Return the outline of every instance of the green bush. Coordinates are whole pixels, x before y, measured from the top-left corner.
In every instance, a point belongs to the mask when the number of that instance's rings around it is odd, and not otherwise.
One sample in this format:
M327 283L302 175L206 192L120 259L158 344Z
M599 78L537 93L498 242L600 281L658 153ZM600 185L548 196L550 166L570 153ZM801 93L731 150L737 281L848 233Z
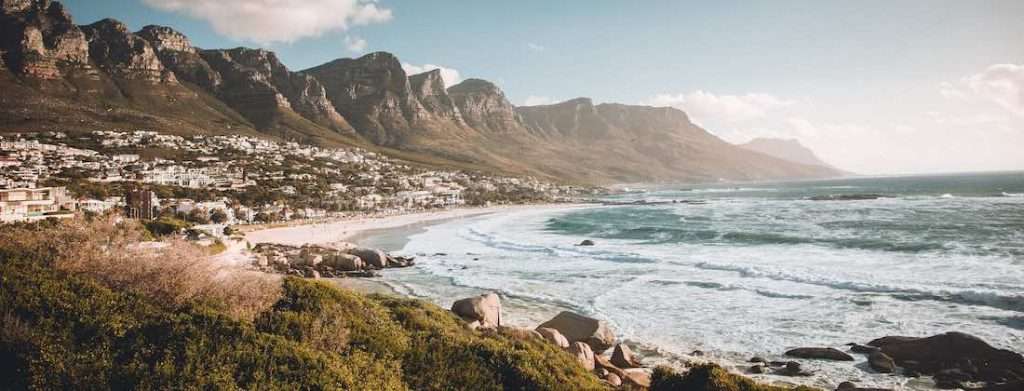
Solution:
M692 368L685 374L679 374L670 368L662 366L655 368L651 382L651 391L820 391L813 388L802 386L795 388L790 388L760 384L755 382L751 379L738 375L730 373L725 369L713 364L706 364Z
M190 223L183 220L171 217L160 217L159 219L147 221L144 224L145 228L154 236L158 237L176 234L188 229L192 226Z

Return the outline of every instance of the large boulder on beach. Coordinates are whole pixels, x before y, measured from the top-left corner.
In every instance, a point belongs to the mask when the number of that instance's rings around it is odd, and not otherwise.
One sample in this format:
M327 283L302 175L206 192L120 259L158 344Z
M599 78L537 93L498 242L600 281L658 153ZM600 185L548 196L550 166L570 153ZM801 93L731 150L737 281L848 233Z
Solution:
M595 354L588 344L581 342L573 342L566 351L577 359L584 368L588 371L593 371L595 368Z
M785 355L793 357L809 359L820 359L842 361L854 361L854 358L848 354L834 348L814 347L804 347L790 350L784 353Z
M451 308L452 312L468 322L478 321L483 328L494 328L501 325L501 305L499 296L495 292L455 301Z
M639 361L634 355L630 348L626 345L620 343L615 346L611 358L611 363L620 368L637 368L642 366Z
M911 371L934 376L936 380L952 385L964 381L982 381L994 384L1020 381L1024 380L1024 356L1013 351L995 348L979 338L968 334L957 332L950 332L924 338L902 337L886 337L871 341L868 345L880 347L882 353L889 356L899 365Z
M868 359L868 363L871 368L878 372L885 373L891 373L895 371L896 365L893 359L881 351L876 351L869 354Z
M382 250L358 247L349 250L349 254L354 255L358 257L369 266L379 269L383 269L388 267L387 255Z
M579 341L587 343L591 347L594 352L601 353L613 346L616 340L614 334L608 326L606 322L567 311L563 311L550 320L540 325L539 327L546 328L551 328L557 330L568 339L570 343Z
M535 329L545 340L553 344L558 347L563 349L568 348L570 344L567 338L563 335L557 330L550 328L542 327Z
M323 265L326 266L331 267L340 271L355 271L364 270L366 267L366 263L359 257L355 255L343 253L337 253L339 254L334 254L324 257Z

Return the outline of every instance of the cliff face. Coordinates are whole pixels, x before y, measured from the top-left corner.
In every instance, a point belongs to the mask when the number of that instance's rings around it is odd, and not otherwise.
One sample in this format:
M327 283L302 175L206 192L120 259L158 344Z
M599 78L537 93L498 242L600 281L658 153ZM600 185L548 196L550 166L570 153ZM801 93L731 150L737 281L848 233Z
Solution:
M389 53L379 52L366 55L357 59L339 59L303 72L313 76L323 83L329 99L363 136L378 144L392 146L400 144L403 139L430 120L426 110L413 94L411 84L398 59Z
M453 100L447 92L440 70L435 69L430 71L410 76L409 79L412 91L416 98L430 114L439 119L450 121L461 126L466 126L460 111Z
M41 0L3 0L0 4L0 48L6 68L19 75L35 79L52 80L63 78L73 71L89 68L89 45L83 32L72 21L70 16L60 3Z
M469 79L449 88L448 92L467 124L477 130L494 133L511 132L522 129L522 123L515 111L514 107L506 98L501 90L492 83L479 79Z
M177 83L174 73L167 70L157 56L149 42L129 31L126 25L113 19L105 19L81 28L89 43L89 56L98 67L109 75L117 79L141 81L152 83Z
M197 50L184 35L168 27L149 25L140 30L137 35L148 41L165 67L173 72L179 80L190 82L208 91L216 91L223 81L221 75L212 69L208 63L199 55Z

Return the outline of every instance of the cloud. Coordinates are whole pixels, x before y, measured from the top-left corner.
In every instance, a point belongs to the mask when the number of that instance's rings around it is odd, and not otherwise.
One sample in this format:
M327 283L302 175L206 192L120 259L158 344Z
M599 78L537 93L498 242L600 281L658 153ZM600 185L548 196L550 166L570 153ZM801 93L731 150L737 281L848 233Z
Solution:
M546 47L532 42L528 42L527 44L526 42L526 48L530 50L530 51L539 52L546 50Z
M523 102L523 106L549 105L557 102L556 100L550 97L544 96L534 96L530 95Z
M452 86L458 83L461 79L459 71L454 69L432 64L416 65L406 63L402 63L403 70L409 75L413 75L437 69L439 69L446 87Z
M352 52L357 53L361 53L367 48L368 44L366 40L358 37L346 36L344 40L344 44L347 49Z
M344 31L351 27L386 22L392 19L393 15L390 9L379 7L375 0L142 0L149 6L161 10L181 13L207 22L220 34L239 40L268 44L278 42L293 42L302 38L315 37L331 31Z
M751 93L743 95L719 95L699 90L694 92L683 94L659 94L644 103L654 106L666 106L678 108L688 113L698 123L726 121L727 122L740 122L764 117L770 112L794 105L796 101L783 99L770 94L756 93Z
M940 85L940 93L948 99L974 101L982 101L993 103L1014 114L1024 117L1024 65L1008 64L995 64L979 73L965 77L954 83L947 82Z

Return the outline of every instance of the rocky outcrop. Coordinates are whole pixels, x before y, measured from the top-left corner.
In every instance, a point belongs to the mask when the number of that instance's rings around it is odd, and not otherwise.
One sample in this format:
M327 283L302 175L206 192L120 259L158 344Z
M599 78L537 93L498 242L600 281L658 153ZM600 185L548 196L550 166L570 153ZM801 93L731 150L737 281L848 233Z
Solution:
M854 358L848 354L833 348L815 347L805 347L803 348L798 348L787 351L785 355L793 357L809 359L820 359L842 361L854 361Z
M549 328L557 330L567 338L570 343L577 342L583 342L589 345L594 352L600 353L605 351L614 345L616 338L606 322L567 311L563 311L550 320L540 325L539 328Z
M398 59L390 53L375 52L356 59L340 59L303 71L318 79L326 89L327 96L344 117L349 120L358 132L378 144L387 145L395 145L404 139L407 134L423 127L429 122L430 117L427 111L414 95L409 80Z
M458 109L466 123L471 127L481 132L499 133L514 132L522 129L521 121L513 106L506 98L503 92L492 83L479 79L469 79L448 88L447 92Z
M125 24L112 19L105 19L81 28L89 42L89 55L93 62L102 70L114 78L122 80L140 81L150 83L162 83L177 84L174 74L165 68L148 41L130 32Z
M448 94L442 77L439 69L435 69L427 72L409 76L410 85L414 95L428 112L436 118L448 121L454 124L465 126L463 119L459 110L452 99Z
M458 300L454 302L451 308L452 312L468 322L479 322L479 326L485 328L492 328L501 326L501 306L500 299L496 293L489 293L484 295Z
M257 257L256 267L262 271L301 276L322 276L331 278L351 276L358 277L371 277L377 275L375 271L387 268L396 268L412 266L414 262L413 258L394 257L375 249L371 251L383 255L383 261L375 263L370 263L363 260L358 254L370 254L368 250L353 247L339 248L333 248L311 245L299 247L268 243L259 243L252 248Z
M44 0L3 0L0 9L0 53L7 68L17 75L44 80L51 80L63 78L71 71L89 69L89 44L83 31L73 23L70 15L61 3Z
M211 93L216 93L223 81L221 75L217 72L199 55L198 51L184 35L169 27L150 25L140 30L137 35L148 41L165 67L173 72L179 80L190 82Z
M616 344L611 357L611 363L620 368L636 368L641 367L641 363L634 355L631 349L627 345L621 344Z
M933 376L940 384L954 388L965 382L986 382L992 385L1024 381L1024 356L1008 350L994 348L984 341L971 335L957 332L950 332L924 338L902 337L886 337L870 341L868 345L880 347L881 352L895 360L895 363L907 370Z

